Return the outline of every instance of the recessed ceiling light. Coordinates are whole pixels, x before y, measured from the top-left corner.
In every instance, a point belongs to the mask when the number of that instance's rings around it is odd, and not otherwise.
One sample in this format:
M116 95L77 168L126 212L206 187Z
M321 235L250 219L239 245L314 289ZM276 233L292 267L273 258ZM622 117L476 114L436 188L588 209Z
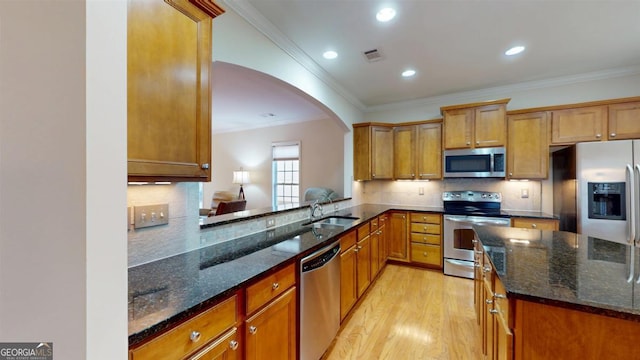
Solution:
M416 73L416 71L411 69L406 69L408 70L403 71L401 75L404 77L411 77L415 75Z
M526 47L522 46L516 46L509 49L505 52L505 55L510 56L518 54L524 51Z
M384 8L379 11L378 11L376 15L376 19L381 22L385 22L389 21L395 17L396 13L396 11L392 8Z
M338 53L330 50L323 53L323 57L326 59L334 59L338 57Z

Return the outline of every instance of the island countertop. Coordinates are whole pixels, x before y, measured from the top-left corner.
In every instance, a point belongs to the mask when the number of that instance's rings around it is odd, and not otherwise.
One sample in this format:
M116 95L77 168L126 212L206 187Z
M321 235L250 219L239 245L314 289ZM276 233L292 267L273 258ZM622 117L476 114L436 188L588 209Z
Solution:
M508 298L526 300L630 320L640 321L640 286L637 282L640 278L639 251L637 247L625 244L568 232L535 230L518 228L483 226L475 226L474 230L506 290Z

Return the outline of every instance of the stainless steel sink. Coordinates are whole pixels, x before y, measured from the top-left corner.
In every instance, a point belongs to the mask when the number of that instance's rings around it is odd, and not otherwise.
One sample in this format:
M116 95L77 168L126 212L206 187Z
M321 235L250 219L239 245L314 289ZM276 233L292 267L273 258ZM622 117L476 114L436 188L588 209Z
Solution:
M316 227L323 227L328 226L326 227L334 226L345 227L351 225L355 221L359 219L358 217L344 216L331 216L323 218L311 222L307 222L302 225L313 225Z

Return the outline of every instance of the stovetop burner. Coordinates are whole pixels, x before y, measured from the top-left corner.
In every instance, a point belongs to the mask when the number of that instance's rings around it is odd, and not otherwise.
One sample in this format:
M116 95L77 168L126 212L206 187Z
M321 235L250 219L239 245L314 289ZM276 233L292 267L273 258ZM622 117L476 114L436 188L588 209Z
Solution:
M497 216L500 215L501 194L496 192L488 192L467 190L465 191L451 191L443 192L442 196L445 213L455 215Z

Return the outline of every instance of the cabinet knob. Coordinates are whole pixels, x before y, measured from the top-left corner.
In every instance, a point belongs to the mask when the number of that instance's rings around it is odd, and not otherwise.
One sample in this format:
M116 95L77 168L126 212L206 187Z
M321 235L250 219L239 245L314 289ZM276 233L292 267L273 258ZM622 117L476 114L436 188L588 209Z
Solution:
M476 145L480 145L480 142L478 141L476 141Z
M412 172L411 177L415 177L415 174L413 173Z
M277 290L279 288L279 284L278 282L274 282L272 285L272 290Z
M534 223L532 224L531 225L532 228L537 228L537 224Z
M230 349L235 350L237 350L239 345L238 341L234 340L233 340L231 341L230 341L229 345Z
M501 294L498 293L494 294L494 297L498 299L506 299L506 295L505 294Z
M209 169L210 165L207 163L205 163L201 165L201 168L205 170Z
M372 177L375 177L377 175L373 174L372 173Z
M199 341L199 340L201 336L200 332L196 331L192 331L192 333L190 335L190 340L195 343L195 342Z
M485 303L488 304L492 304L493 302L493 300L489 299L485 299Z
M594 136L598 139L602 138L601 137L601 134L597 134Z
M471 143L472 142L468 141L467 140L466 145L470 145Z
M617 134L615 133L611 133L610 136L611 137L613 138L616 137Z
M489 267L484 267L483 270L486 274L487 273L491 271L491 268Z
M512 177L513 175L512 171L511 173L510 171L509 176Z
M250 334L256 334L257 332L257 327L255 326L250 326L249 329Z
M489 309L489 314L490 312L493 316L494 315L498 313L498 310L494 309Z
M427 255L427 252L424 252L423 255L425 257L427 257L428 253Z

